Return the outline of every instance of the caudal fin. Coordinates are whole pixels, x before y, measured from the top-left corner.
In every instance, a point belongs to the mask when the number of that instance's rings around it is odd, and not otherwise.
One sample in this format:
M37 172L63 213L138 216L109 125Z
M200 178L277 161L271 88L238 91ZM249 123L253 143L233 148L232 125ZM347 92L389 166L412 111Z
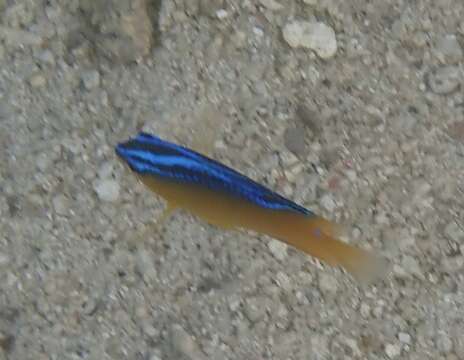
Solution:
M305 223L305 231L297 237L298 241L289 241L294 246L316 258L332 266L340 266L350 273L355 279L364 284L373 282L382 278L387 274L388 268L388 264L385 259L377 256L368 251L358 248L337 239L343 232L343 227L326 220L320 217L314 217L309 219Z

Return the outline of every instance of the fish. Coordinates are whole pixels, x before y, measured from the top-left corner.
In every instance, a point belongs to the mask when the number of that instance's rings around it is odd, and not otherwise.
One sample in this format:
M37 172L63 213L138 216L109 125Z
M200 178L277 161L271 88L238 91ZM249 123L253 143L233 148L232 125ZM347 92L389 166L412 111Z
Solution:
M210 224L226 230L249 230L266 235L283 242L333 267L341 267L361 283L369 283L384 276L387 269L386 260L368 251L337 239L342 235L343 227L286 198L274 191L233 169L211 158L186 147L162 139L152 134L141 131L136 136L116 145L115 150L116 154L132 171L146 187L164 199L168 203L162 217L166 217L177 209L186 210Z

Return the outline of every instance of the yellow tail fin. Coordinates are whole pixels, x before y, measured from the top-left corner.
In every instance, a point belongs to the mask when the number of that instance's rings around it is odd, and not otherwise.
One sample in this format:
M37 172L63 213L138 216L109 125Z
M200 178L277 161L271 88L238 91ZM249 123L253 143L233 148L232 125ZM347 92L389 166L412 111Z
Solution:
M343 226L333 223L318 216L311 216L309 217L291 214L275 213L275 218L266 222L264 217L260 223L259 230L273 237L281 240L313 257L314 257L331 266L340 266L350 273L356 279L360 282L365 284L381 278L386 275L388 268L387 261L365 250L361 249L337 239L345 232Z
M388 264L386 260L375 255L365 250L353 246L337 239L343 232L343 227L339 225L332 223L320 217L307 218L305 236L300 238L302 241L298 241L296 247L332 266L341 266L353 276L357 280L365 284L378 280L386 275L388 270Z

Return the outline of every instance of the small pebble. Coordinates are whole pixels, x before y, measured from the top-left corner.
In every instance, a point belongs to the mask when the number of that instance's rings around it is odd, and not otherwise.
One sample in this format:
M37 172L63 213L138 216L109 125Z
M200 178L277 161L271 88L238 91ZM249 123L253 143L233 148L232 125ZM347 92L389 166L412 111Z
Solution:
M450 221L446 226L444 230L445 235L450 239L456 242L462 242L464 239L464 227L460 227L456 221Z
M217 18L223 20L221 19L225 19L228 15L228 12L224 9L219 9L216 13Z
M320 203L323 208L329 212L333 212L337 207L337 205L332 195L327 193L328 194L324 194L320 200Z
M319 354L319 356L314 356L314 359L328 359L330 358L329 353L329 338L325 335L319 334L315 334L313 337L312 335L310 341L311 345L311 349L314 353L315 354Z
M52 201L53 203L53 207L56 213L60 215L66 215L68 211L69 205L69 203L68 198L61 194L56 196L55 196Z
M448 129L450 136L454 139L464 143L464 121L459 121L455 122L448 127Z
M411 134L414 129L415 125L417 124L417 120L415 116L414 116L409 112L401 112L398 116L397 120L394 125L394 129L399 132L402 133Z
M319 57L326 59L333 57L337 50L337 43L334 30L330 27L323 23L316 22L295 21L284 26L283 32L283 36L286 41L291 47L296 48L302 47L314 50Z
M114 169L114 164L115 163L107 161L109 162L105 162L99 167L98 172L98 177L103 178L108 178L112 176Z
M143 249L138 251L136 258L136 270L143 276L146 281L152 281L156 279L157 273L153 258L147 250Z
M413 257L408 255L404 255L401 262L401 266L399 269L395 269L395 271L400 277L406 275L400 273L403 271L407 274L416 276L422 278L423 276L420 266L417 260Z
M349 353L353 355L354 355L355 358L358 358L361 354L358 343L355 339L343 336L340 340L342 340L340 342L344 344L349 349Z
M379 304L373 309L373 313L375 317L379 319L382 318L384 310L384 308L383 304Z
M145 334L152 339L155 339L159 337L161 332L160 333L160 329L159 329L154 326L149 322L145 322L144 326L143 324L143 329Z
M302 157L306 154L305 133L305 129L301 127L290 127L285 131L284 135L284 139L285 145L287 149L298 157Z
M37 55L37 59L38 59L45 64L50 65L54 65L55 63L55 61L53 53L49 50L44 50Z
M256 36L261 37L264 35L264 32L262 28L258 27L254 26L256 27L253 27L253 32Z
M88 90L91 90L98 87L100 83L100 75L98 71L96 70L88 70L90 71L85 71L81 76L81 78L85 88Z
M2 267L8 265L10 261L9 257L5 254L4 253L0 253L0 267Z
M337 279L333 276L327 273L321 273L319 277L319 287L324 291L332 293L336 293L338 289L338 283Z
M32 32L22 30L18 30L4 26L0 26L0 39L3 39L6 44L16 47L25 46L33 46L37 47L41 46L45 39L41 36Z
M294 191L294 187L289 183L287 183L283 185L282 190L283 195L289 198L293 197Z
M289 291L291 288L291 283L290 279L286 274L282 272L278 272L276 276L276 279L281 288L287 291Z
M31 86L34 88L42 87L46 85L46 79L43 75L39 73L40 74L35 74L31 77L29 81Z
M455 34L448 34L440 38L439 38L436 44L435 53L442 63L457 63L462 59L463 55L463 51L457 38Z
M236 47L238 49L240 49L244 47L246 43L247 37L245 32L237 30L231 39L233 43Z
M409 234L405 234L398 238L399 246L401 250L405 250L414 247L416 243L415 237Z
M321 122L319 118L318 112L313 109L309 106L303 103L299 103L296 110L295 115L296 119L300 122L306 127L309 128L314 135L319 135L322 130ZM316 78L319 78L319 74L315 68L313 68ZM314 81L317 82L317 80Z
M370 316L371 310L370 306L368 304L364 303L362 303L360 307L360 313L363 318L368 318Z
M375 218L376 223L382 225L389 225L390 221L388 215L384 212L380 212Z
M393 267L393 271L396 277L397 276L399 278L408 278L409 275L407 271L401 266L397 264L394 264Z
M356 171L352 170L346 170L345 175L346 173L347 178L352 182L355 182L357 178L357 174Z
M241 302L239 298L232 297L228 299L229 304L229 308L232 312L236 312L240 307Z
M407 333L401 332L398 334L398 338L400 342L407 344L411 344L411 336Z
M266 307L264 306L265 302L265 299L261 297L254 297L247 299L245 303L245 313L246 317L250 320L250 322L254 323L258 321L264 317L266 313Z
M171 340L174 348L183 355L187 358L192 360L203 359L201 355L200 351L193 337L189 334L179 325L176 324L172 326L171 336Z
M453 66L444 66L433 71L428 74L427 81L428 85L433 93L444 95L449 94L456 90L462 80L462 74L459 67Z
M284 8L284 6L275 0L260 0L260 3L266 8L270 10L276 11L280 10Z
M385 347L385 352L389 359L394 359L401 355L401 350L400 346L392 344L387 344Z
M149 355L148 359L151 360L162 360L162 358L159 354L155 353L153 353Z
M299 175L304 169L304 168L303 164L297 164L290 169L284 171L286 177L289 183L295 183L297 180Z
M280 156L282 163L282 165L286 168L290 167L298 163L299 161L299 159L291 152L284 151L282 152L281 152Z
M94 188L99 198L104 201L110 202L114 202L118 200L120 193L120 186L115 180L111 179L104 179L96 182Z
M268 243L268 247L273 256L277 259L281 261L285 260L287 256L287 245L281 241L273 239L271 239Z
M82 312L86 315L90 315L94 313L98 307L99 303L99 299L94 297L87 299L82 307Z
M440 332L440 333L437 338L437 345L439 350L444 353L448 353L452 351L453 347L453 342L448 333L444 332Z

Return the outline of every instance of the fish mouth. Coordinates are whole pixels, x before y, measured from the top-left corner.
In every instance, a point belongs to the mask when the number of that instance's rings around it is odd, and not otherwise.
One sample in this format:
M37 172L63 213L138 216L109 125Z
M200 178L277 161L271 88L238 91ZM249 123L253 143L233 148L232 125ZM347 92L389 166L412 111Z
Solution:
M114 149L117 156L121 162L129 167L133 171L138 172L133 156L130 152L138 147L138 143L137 139L138 135L135 137L129 138L128 140L121 142L116 145Z
M136 138L138 137L131 137L125 141L119 142L115 147L115 151L118 156L124 158L126 158L125 150L129 149L133 146L136 141Z
M115 152L119 161L125 165L130 167L130 165L123 153L124 145L125 144L121 143L115 146Z
M119 159L125 163L130 165L129 157L127 153L127 150L131 148L131 144L132 145L134 140L133 139L129 139L129 140L122 142L118 143L114 148L115 152Z
M123 143L118 143L115 147L115 152L118 156L119 157L123 158L123 152L126 144L125 142Z

